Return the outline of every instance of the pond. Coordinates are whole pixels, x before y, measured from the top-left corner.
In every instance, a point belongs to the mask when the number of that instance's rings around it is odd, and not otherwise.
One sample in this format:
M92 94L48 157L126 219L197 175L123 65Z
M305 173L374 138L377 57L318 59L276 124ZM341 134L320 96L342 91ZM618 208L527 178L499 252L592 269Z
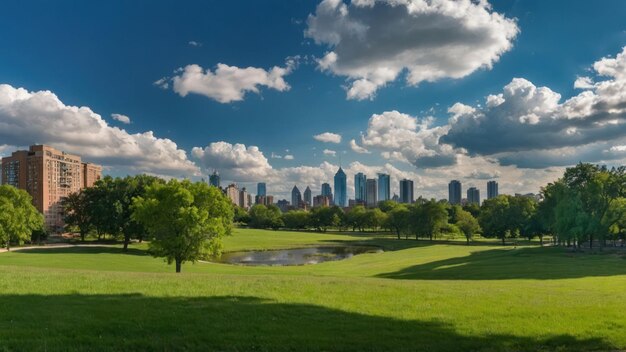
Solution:
M368 253L376 253L383 252L381 248L362 246L343 246L339 247L315 247L292 249L257 251L246 251L223 253L221 257L214 261L222 263L256 266L264 265L279 266L316 264L328 261L334 261L347 259L359 254Z

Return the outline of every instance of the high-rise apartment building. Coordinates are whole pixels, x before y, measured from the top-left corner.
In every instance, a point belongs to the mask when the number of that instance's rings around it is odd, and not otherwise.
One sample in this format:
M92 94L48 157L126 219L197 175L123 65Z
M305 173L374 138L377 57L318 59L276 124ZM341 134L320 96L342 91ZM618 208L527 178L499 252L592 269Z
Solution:
M470 187L467 191L467 200L468 204L476 204L480 205L480 194L479 190L475 187Z
M399 186L400 193L399 198L399 202L402 203L406 203L410 204L414 202L414 182L408 179L404 179L400 181Z
M347 178L345 173L341 167L340 167L334 177L334 204L341 207L346 207L348 203L347 200Z
M368 207L373 207L377 206L378 201L377 198L377 183L376 179L367 179L366 182L366 203Z
M308 185L304 192L303 197L304 202L308 208L312 206L312 192L309 186Z
M225 192L227 196L231 201L233 204L239 206L240 199L239 190L236 184L232 183L234 184L229 184L226 188Z
M355 201L359 202L360 201L365 201L366 199L366 182L367 178L365 177L367 176L360 172L355 175L355 182L354 180L355 188Z
M247 210L250 206L251 200L247 191L245 187L244 187L240 190L239 195L239 201L238 205L243 208Z
M294 185L291 195L291 204L294 208L298 208L301 206L302 200L302 196L300 190L296 187L298 186Z
M461 182L457 180L452 180L449 184L449 197L448 199L450 204L456 205L460 205L462 200L461 196L462 192Z
M489 199L497 197L499 193L498 188L498 182L494 181L488 181L487 184L487 199Z
M390 199L391 197L390 186L390 178L389 174L380 173L379 175L378 173L378 201L385 201Z
M53 231L61 230L64 225L63 199L73 193L77 192L86 187L90 187L101 178L102 169L99 165L83 163L80 156L67 153L46 145L34 145L29 147L28 151L23 150L14 152L11 156L2 158L2 182L27 191L33 199L33 204L44 216L46 226Z
M214 171L209 177L209 183L212 187L213 186L220 188L220 177L216 170L214 170Z
M322 196L326 196L330 198L332 204L332 200L333 196L330 184L326 183L323 183L321 186L321 194Z
M313 198L313 206L316 207L326 207L330 206L331 202L330 196L318 195Z
M267 194L266 187L266 183L262 182L258 182L260 183L257 183L257 196L266 196Z

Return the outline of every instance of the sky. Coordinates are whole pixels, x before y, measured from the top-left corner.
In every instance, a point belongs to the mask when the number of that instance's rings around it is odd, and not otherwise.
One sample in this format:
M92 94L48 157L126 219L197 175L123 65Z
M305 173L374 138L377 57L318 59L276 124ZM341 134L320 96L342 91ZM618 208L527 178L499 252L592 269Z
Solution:
M235 182L254 191L256 182L267 182L269 193L287 199L294 184L319 194L321 183L330 182L340 164L348 175L348 197L353 197L353 175L361 171L373 178L378 172L391 173L392 191L397 193L400 178L414 179L416 196L447 198L447 183L454 178L462 181L464 190L475 185L485 197L487 180L498 180L501 193L537 193L543 185L558 178L566 167L581 161L623 166L626 154L626 1L593 1L346 0L242 1L117 1L95 2L25 0L5 2L0 18L0 156L35 143L48 144L103 165L106 173L115 176L143 173L200 180L217 169L224 183Z

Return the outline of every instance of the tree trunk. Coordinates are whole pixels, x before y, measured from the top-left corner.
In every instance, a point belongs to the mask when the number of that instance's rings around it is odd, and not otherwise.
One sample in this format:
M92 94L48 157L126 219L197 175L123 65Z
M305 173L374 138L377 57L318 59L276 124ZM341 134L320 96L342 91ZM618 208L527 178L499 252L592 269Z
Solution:
M502 244L504 247L505 243L505 238L503 235L502 240Z
M398 240L402 239L401 238L400 231L398 230L396 230Z
M470 239L467 235L466 237L467 244L469 247L470 243Z
M178 259L176 259L176 273L180 273L181 271L181 269L182 261Z
M130 236L126 236L125 234L124 239L124 243L123 250L126 251L128 250L129 240L130 242Z
M540 246L543 246L543 235L541 235L539 236L540 240Z
M589 243L589 247L590 249L593 248L593 236L590 236Z
M81 242L85 242L85 232L81 231L80 234L80 240Z

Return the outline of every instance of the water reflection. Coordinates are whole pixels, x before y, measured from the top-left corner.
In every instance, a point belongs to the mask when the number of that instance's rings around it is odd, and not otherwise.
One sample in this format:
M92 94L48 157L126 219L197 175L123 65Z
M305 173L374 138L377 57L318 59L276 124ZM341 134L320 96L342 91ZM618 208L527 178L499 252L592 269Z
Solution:
M220 258L216 259L217 262L232 264L249 265L253 266L266 265L276 265L280 266L314 264L329 261L343 260L362 253L375 253L382 252L381 248L361 246L359 247L352 246L348 247L314 247L293 249L258 251L248 251L224 253Z

